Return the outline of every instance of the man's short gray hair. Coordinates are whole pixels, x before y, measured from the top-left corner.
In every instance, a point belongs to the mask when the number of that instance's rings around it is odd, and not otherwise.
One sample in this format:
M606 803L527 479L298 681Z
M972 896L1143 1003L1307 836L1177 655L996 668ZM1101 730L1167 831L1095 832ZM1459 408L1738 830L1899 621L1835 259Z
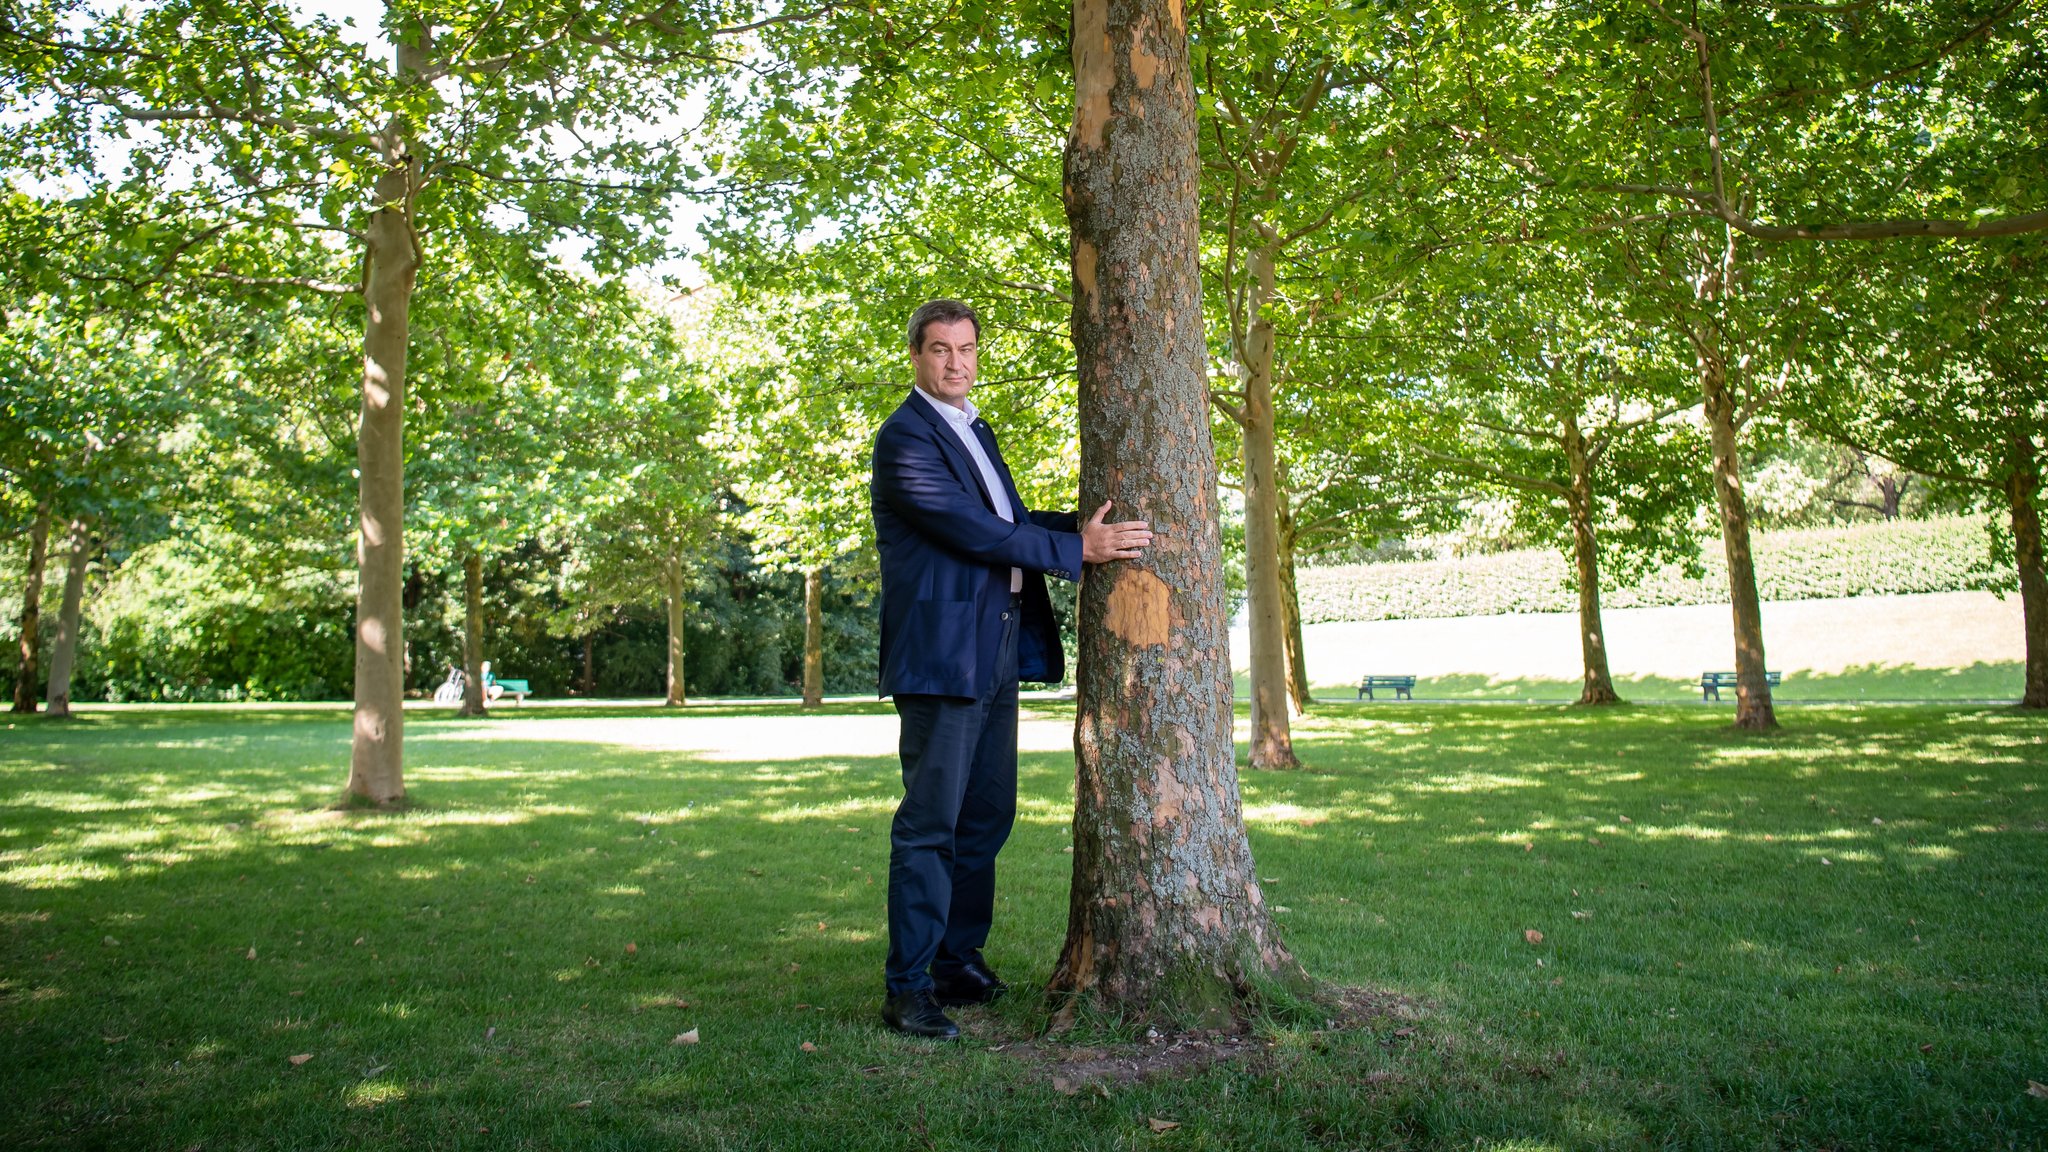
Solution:
M970 305L954 299L933 299L919 306L912 314L907 327L908 347L914 354L921 351L926 329L933 323L952 323L964 320L972 322L977 340L980 333L980 321L977 313Z

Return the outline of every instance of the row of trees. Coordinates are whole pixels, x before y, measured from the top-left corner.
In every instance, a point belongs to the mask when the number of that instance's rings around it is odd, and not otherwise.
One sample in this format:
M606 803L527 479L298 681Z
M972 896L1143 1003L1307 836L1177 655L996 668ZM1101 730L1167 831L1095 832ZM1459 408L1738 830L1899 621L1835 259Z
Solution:
M1082 589L1075 907L1061 983L1131 1001L1193 985L1221 1002L1299 974L1265 923L1244 845L1230 744L1216 481L1244 494L1255 766L1292 764L1287 695L1304 700L1292 565L1315 552L1440 524L1461 493L1446 474L1510 491L1573 552L1586 618L1586 700L1609 699L1597 593L1615 569L1670 557L1705 486L1728 554L1740 725L1772 726L1742 452L1761 426L1795 421L1997 505L2028 619L2027 704L2048 705L2048 585L2041 576L2039 452L2048 409L2041 354L2042 14L2023 0L1821 4L1176 2L1160 0L788 7L674 0L644 10L388 4L389 67L363 55L335 24L265 0L182 0L135 13L51 0L7 9L9 229L13 318L121 332L112 342L224 391L170 389L136 455L239 419L255 468L223 471L209 501L266 522L303 514L357 545L354 792L379 804L401 799L405 549L433 548L474 578L489 553L570 517L590 603L644 592L647 571L679 610L679 570L729 490L774 561L813 572L858 551L864 433L900 395L894 332L915 301L939 293L975 299L993 321L988 399L1031 503L1115 502L1165 529L1155 557L1095 573ZM684 198L703 206L704 267L726 290L724 340L689 349L621 287L620 273L670 249L669 213ZM115 442L62 413L74 386L51 381L47 408L5 458L56 462L9 485L39 540L66 523L68 472ZM361 375L345 388L335 370L348 330ZM338 471L336 451L354 456L354 518Z

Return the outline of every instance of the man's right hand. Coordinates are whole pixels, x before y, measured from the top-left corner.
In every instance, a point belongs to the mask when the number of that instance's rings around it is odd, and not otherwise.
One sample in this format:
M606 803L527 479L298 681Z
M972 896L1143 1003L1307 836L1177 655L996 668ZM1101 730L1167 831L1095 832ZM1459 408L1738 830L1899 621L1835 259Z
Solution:
M1143 520L1104 524L1104 518L1112 504L1106 501L1081 528L1084 562L1093 563L1138 558L1153 539L1148 523Z

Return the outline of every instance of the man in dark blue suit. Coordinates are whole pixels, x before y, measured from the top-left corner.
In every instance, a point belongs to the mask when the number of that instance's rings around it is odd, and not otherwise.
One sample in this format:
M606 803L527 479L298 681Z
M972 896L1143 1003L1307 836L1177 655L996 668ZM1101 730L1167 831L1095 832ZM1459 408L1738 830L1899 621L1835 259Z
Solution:
M981 956L993 920L995 857L1010 832L1016 810L1018 680L1056 681L1064 677L1064 658L1043 575L1078 581L1083 564L1137 557L1152 538L1145 522L1103 523L1107 503L1085 524L1075 514L1025 511L991 430L967 398L978 373L979 317L963 302L936 299L918 308L907 327L916 388L880 428L874 445L871 499L881 563L880 691L897 706L905 795L892 824L884 1021L898 1032L944 1039L959 1035L944 1007L991 1002L1006 989Z

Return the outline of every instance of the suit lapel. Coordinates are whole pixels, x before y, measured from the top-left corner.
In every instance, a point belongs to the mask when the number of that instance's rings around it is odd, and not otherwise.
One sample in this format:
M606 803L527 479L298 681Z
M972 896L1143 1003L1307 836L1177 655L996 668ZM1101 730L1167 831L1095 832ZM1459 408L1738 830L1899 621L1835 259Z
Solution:
M942 415L937 412L932 402L921 396L914 393L905 399L904 406L913 410L930 424L942 451L947 454L956 471L966 476L990 511L994 511L994 502L980 471L957 434ZM999 455L991 458L1001 473L1002 467Z
M1020 523L1024 520L1023 505L1013 478L1001 453L991 428L984 419L976 418L973 427L983 447L1003 483L1012 513L1012 521Z

